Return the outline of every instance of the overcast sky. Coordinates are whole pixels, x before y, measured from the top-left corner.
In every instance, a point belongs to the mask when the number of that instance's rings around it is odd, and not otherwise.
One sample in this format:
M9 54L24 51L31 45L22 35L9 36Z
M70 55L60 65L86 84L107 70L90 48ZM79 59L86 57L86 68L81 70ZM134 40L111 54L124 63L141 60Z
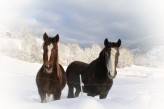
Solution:
M0 26L3 27L8 28L12 30L17 29L25 25L31 33L37 34L41 36L45 32L50 35L53 36L58 33L60 36L60 42L65 43L76 42L82 46L86 46L95 43L103 44L105 38L107 38L111 41L116 41L120 38L125 46L131 43L142 42L149 43L158 42L163 40L164 34L164 5L163 0L0 0Z

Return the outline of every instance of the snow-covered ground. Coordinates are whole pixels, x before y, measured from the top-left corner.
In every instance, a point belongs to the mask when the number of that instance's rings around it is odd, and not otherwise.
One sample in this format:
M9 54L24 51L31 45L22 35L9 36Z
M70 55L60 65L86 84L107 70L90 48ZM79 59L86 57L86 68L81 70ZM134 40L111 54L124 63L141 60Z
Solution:
M160 68L143 67L134 65L130 67L124 68L118 68L118 74L115 80L114 79L114 84L108 95L106 99L98 99L98 97L89 97L85 95L76 98L68 99L67 96L68 87L66 86L63 91L61 99L56 101L51 101L51 100L47 103L40 103L40 99L38 93L35 81L35 77L37 72L41 66L41 64L34 63L30 63L11 58L4 55L0 54L0 93L1 91L0 105L2 109L164 109L164 69Z

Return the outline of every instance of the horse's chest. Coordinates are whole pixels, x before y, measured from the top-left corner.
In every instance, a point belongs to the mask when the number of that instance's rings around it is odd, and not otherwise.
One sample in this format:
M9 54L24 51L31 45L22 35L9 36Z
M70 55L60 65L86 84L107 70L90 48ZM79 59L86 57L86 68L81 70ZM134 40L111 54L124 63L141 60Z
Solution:
M53 78L48 78L40 80L40 88L42 88L42 90L48 93L52 93L56 91L58 85L56 84L59 84L57 80Z
M54 82L48 81L46 81L43 85L43 90L47 92L53 92L54 88Z
M85 85L84 90L85 92L90 93L97 95L103 92L107 92L111 87L113 83L113 81L112 80L98 81L94 81L94 79L91 83L91 81L87 84Z

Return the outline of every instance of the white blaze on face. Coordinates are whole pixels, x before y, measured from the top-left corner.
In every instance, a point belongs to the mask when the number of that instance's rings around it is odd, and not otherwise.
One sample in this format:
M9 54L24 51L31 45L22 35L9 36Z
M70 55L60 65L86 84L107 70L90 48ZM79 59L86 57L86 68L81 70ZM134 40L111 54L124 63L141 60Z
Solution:
M47 46L48 52L48 62L50 59L51 55L51 51L53 47L53 44L51 44Z
M115 56L117 52L118 51L114 48L111 48L111 51L110 58L108 58L107 67L109 73L110 70L110 74L113 78L115 75L115 71L116 73L115 69L116 70L115 66L116 68L115 63L116 59L115 61Z

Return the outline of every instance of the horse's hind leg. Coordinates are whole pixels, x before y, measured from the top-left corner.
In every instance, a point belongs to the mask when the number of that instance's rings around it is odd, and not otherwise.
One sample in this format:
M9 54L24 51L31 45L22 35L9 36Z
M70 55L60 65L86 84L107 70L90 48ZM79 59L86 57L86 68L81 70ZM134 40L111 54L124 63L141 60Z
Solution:
M81 90L77 89L76 88L75 97L78 97L80 92L80 91Z
M96 94L88 93L87 92L87 96L89 96L94 97L95 95Z
M67 98L74 98L74 85L72 83L68 83L68 94Z

